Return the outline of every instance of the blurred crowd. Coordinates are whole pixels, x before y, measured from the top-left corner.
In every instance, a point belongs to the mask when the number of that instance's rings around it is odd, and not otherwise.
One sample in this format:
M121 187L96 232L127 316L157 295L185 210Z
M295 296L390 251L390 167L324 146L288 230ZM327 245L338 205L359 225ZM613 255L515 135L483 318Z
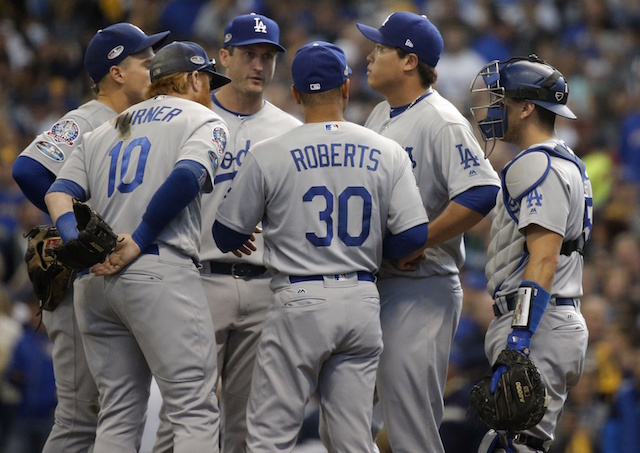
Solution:
M442 33L445 43L435 88L470 118L469 86L476 73L489 61L535 53L561 71L570 84L569 104L579 120L557 120L557 133L585 160L594 188L595 227L586 255L582 308L590 331L588 359L580 385L571 393L551 453L640 452L640 223L638 189L640 182L640 2L633 0L181 0L0 0L0 373L0 452L37 451L38 430L48 433L55 404L48 340L38 322L37 310L23 260L26 242L22 234L49 220L24 198L11 177L12 163L31 140L69 110L92 98L91 83L81 64L86 46L99 27L127 20L149 33L171 30L170 40L195 40L206 48L209 55L217 56L225 24L239 13L258 12L275 19L281 27L281 42L288 51L279 57L276 75L265 96L276 105L297 116L301 114L290 93L290 62L298 47L316 38L333 42L343 48L352 69L351 96L345 119L362 124L380 97L366 86L366 57L373 45L356 29L356 21L377 27L391 11L404 10L426 14ZM473 451L485 431L468 410L469 388L489 370L482 346L484 332L493 315L484 272L489 219L485 219L466 236L467 260L462 273L465 292L464 311L451 359L443 435L448 453ZM516 150L499 144L489 158L498 172ZM32 441L23 451L6 443Z

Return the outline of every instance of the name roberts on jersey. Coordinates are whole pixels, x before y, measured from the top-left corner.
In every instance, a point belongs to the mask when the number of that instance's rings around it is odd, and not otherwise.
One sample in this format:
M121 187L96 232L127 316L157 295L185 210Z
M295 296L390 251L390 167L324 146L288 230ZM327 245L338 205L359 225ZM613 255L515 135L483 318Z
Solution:
M296 166L298 172L311 169L330 167L351 167L366 168L371 171L376 171L378 167L379 161L376 156L381 154L380 150L366 145L351 143L321 143L314 145L307 145L302 149L298 148L290 151L291 156Z

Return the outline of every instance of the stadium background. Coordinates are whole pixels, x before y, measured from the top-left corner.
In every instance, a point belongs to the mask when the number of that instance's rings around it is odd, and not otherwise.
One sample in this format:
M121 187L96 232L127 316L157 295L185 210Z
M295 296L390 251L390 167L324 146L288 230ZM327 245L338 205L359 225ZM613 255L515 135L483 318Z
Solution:
M91 83L81 64L86 46L97 29L122 20L136 24L148 33L171 29L170 40L194 40L203 45L211 56L217 56L225 23L238 14L257 11L279 22L282 43L289 51L279 57L275 79L266 94L269 101L300 118L300 111L290 95L290 63L297 48L315 38L334 42L344 49L353 72L347 119L362 124L380 97L366 84L366 56L373 46L356 30L356 21L378 27L391 11L406 10L426 14L444 35L445 49L437 68L439 77L435 87L469 117L469 84L479 69L491 60L535 53L559 69L570 83L570 108L580 117L577 121L558 120L558 134L586 161L594 189L595 225L592 242L587 250L582 307L590 329L588 361L581 383L570 395L551 453L640 452L640 224L638 190L640 179L640 3L636 0L421 0L409 1L349 0L0 0L0 372L7 372L12 332L18 332L20 322L32 330L36 323L33 297L22 259L26 243L21 235L33 226L48 221L22 195L10 176L15 157L38 134L69 110L91 99ZM488 370L482 349L483 334L492 315L483 272L489 223L487 218L467 236L467 261L462 272L466 304L451 359L443 433L448 453L469 452L485 430L467 413L469 387ZM27 377L21 393L5 379L0 384L0 453L7 434L6 420L45 431L53 408L51 380L46 372ZM500 144L489 159L498 171L516 150ZM312 411L307 430L301 440L311 440L314 436ZM46 340L36 344L46 354ZM35 400L42 407L24 409ZM20 405L24 413L18 417L14 409Z

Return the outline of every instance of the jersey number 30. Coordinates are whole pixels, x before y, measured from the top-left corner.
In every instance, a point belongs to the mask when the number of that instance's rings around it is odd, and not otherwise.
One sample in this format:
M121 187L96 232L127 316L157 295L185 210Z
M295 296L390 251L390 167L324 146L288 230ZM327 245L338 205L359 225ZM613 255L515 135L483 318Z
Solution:
M370 234L370 223L372 207L371 196L369 192L363 186L352 186L345 189L338 197L337 230L338 236L343 243L348 246L361 246ZM324 197L327 208L319 212L319 220L326 222L326 235L320 236L313 232L306 232L306 239L317 247L329 246L332 241L334 233L333 229L334 217L334 196L326 186L313 186L303 195L303 202L310 202L317 197ZM349 200L353 197L357 197L361 198L363 203L362 222L360 233L358 236L351 236L348 231L348 218Z
M118 191L122 193L130 193L142 183L147 158L151 145L147 137L141 137L133 140L127 145L123 152L122 162L120 170L120 180L117 186ZM123 143L121 140L110 150L109 155L111 159L110 163L108 187L108 197L112 196L116 187L115 183L116 179L117 167ZM136 170L131 182L125 182L124 180L128 170L132 154L136 147L140 149Z

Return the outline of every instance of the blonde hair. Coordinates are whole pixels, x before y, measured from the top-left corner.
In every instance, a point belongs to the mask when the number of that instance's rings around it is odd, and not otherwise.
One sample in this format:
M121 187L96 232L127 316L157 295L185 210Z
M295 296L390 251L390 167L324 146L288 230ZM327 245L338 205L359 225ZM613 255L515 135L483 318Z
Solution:
M165 95L173 93L184 95L188 92L189 82L189 78L193 74L184 72L180 72L161 77L160 79L159 79L152 82L150 86L146 89L145 98L149 99L159 95Z

